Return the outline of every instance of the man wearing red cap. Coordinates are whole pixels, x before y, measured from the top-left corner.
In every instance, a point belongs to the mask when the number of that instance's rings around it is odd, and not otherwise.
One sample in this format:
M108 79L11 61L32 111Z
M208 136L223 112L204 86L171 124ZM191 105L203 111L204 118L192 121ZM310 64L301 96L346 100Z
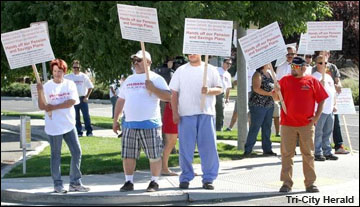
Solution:
M291 74L283 77L275 88L276 91L281 91L287 110L286 115L282 109L281 112L281 136L282 134L281 145L282 166L281 175L281 181L283 181L283 185L280 189L280 192L290 192L293 185L292 177L293 171L293 157L295 153L297 138L299 137L300 148L302 153L303 165L303 170L305 178L305 182L306 192L319 192L318 188L314 185L316 178L314 167L314 133L315 129L314 125L319 118L322 112L324 101L328 96L325 90L319 81L314 77L305 75L306 67L306 63L304 59L300 57L295 57L292 62L291 67ZM317 111L315 113L315 103L318 103Z

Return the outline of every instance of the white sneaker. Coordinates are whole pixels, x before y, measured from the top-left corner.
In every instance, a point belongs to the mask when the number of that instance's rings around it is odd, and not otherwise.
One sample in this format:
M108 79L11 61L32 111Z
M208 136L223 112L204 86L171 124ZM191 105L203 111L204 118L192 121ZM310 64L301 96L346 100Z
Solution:
M68 192L63 188L65 187L62 186L56 186L58 187L54 187L54 192L57 193L64 193L64 194Z
M90 191L90 188L83 185L69 185L69 192L86 192Z

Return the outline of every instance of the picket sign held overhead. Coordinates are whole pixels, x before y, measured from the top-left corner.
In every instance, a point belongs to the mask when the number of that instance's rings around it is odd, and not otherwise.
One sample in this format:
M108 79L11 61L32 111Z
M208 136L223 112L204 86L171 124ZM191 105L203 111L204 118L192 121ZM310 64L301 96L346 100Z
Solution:
M313 55L314 53L314 51L310 50L307 49L308 35L307 33L302 33L300 37L299 45L298 49L297 54L309 55Z
M307 50L314 51L322 51L326 50L333 51L340 51L342 50L343 28L343 22L341 21L323 21L319 22L307 22Z
M231 46L233 26L233 22L231 21L203 19L186 18L185 21L184 33L183 50L183 54L196 54L205 55L205 64L203 78L203 87L207 86L207 80L208 58L209 55L216 56L223 56L227 57L231 56ZM200 109L204 111L205 105L206 95L202 93Z
M44 24L40 24L31 27L6 33L1 34L1 39L4 50L9 64L11 69L19 68L31 65L37 81L37 83L41 83L41 81L35 64L47 62L55 59L51 46L47 29ZM38 95L40 95L46 105L46 100L44 94L42 93ZM51 112L48 112L49 117L51 120Z
M286 46L281 32L278 24L279 23L275 22L267 26L251 33L243 37L238 40L241 48L244 55L245 60L248 64L250 70L254 70L263 66L270 63L275 60L280 59L286 56L287 52ZM278 94L282 103L284 103L283 101L281 92L279 90ZM285 104L282 104L282 107L285 113L287 112Z
M145 50L145 42L157 44L161 44L161 39L160 35L158 19L157 15L157 11L155 8L151 8L135 6L121 4L117 4L118 15L120 24L121 34L123 39L131 40L140 42L143 55L143 62L145 70L146 75L146 79L149 80L149 69L146 65Z

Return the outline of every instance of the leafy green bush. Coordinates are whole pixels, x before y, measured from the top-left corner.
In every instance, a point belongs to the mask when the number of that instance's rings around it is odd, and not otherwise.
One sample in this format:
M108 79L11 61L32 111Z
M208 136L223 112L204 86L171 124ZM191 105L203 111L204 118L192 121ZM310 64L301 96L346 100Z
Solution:
M341 81L343 89L344 88L351 88L353 98L354 102L355 105L359 105L359 85L358 81L357 81L353 79L348 78L346 79L345 79Z
M16 82L9 85L9 86L5 88L1 88L1 96L5 96L20 97L31 97L30 85L28 84L22 83L18 83Z

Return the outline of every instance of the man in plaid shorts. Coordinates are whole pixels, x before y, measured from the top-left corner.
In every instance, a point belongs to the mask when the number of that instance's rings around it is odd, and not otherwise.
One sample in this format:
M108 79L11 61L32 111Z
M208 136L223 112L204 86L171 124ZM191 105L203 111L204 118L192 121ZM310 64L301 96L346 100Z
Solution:
M149 80L146 80L145 70L143 60L143 54L141 50L131 56L135 69L135 73L127 78L121 86L118 100L117 100L113 125L113 131L117 133L119 126L118 120L124 109L126 116L122 124L123 128L122 143L122 151L123 165L126 181L119 191L124 192L134 190L133 177L137 159L139 158L141 147L150 161L150 166L152 177L146 192L153 192L159 189L158 181L162 167L162 161L161 157L163 149L161 128L162 124L159 104L160 100L169 101L171 96L169 88L164 78L149 70ZM152 61L149 53L145 52L146 64L149 69Z

